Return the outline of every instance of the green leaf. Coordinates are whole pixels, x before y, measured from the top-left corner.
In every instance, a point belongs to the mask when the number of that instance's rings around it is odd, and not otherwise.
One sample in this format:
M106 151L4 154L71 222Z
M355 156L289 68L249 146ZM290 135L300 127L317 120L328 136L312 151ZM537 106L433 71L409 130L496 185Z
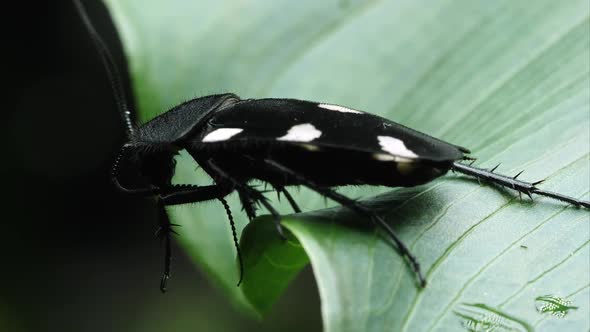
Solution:
M191 97L230 90L244 97L289 97L336 103L371 112L471 149L483 168L503 162L498 171L509 175L525 169L522 179L547 179L542 188L588 199L590 184L590 11L586 0L554 1L503 0L499 1L445 0L424 2L410 1L224 1L190 2L177 0L158 2L108 0L108 4L120 32L129 61L140 117L144 121ZM323 210L324 200L304 189L294 195L309 214L287 216L283 222L295 238L283 243L278 240L270 220L262 218L247 226L241 240L247 265L244 283L240 288L230 227L219 203L170 208L173 219L183 225L180 241L202 269L242 308L251 313L266 313L309 256L319 287L325 331L416 331L496 328L500 330L588 330L590 326L590 242L589 212L543 198L521 202L512 191L480 185L461 176L451 174L420 188L402 189L346 188L341 191L353 197L369 197L385 192L372 201L418 257L430 283L426 289L418 289L408 268L384 238L366 225L367 221L340 209ZM207 184L212 180L194 171L196 166L184 155L174 181ZM571 308L562 318L534 309L538 297L562 299ZM235 196L230 198L240 231L247 225ZM281 202L281 211L290 213Z

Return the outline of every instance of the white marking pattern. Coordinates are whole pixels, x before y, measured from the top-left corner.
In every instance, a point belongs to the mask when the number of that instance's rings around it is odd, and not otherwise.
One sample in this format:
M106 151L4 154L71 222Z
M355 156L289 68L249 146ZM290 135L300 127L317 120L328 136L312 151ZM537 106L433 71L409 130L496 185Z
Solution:
M395 156L400 157L413 159L419 156L405 146L404 142L399 139L393 137L387 136L377 136L378 140L381 147L383 151L387 152Z
M221 128L213 131L207 134L202 140L202 142L216 142L223 141L227 140L243 131L243 129L239 128Z
M409 158L391 155L392 154L380 153L375 153L371 156L376 160L378 161L391 162L406 163L410 163L414 162L414 160Z
M374 159L380 161L396 161L396 157L389 154L381 153L374 153L373 156Z
M330 110L335 111L346 113L352 113L359 114L363 114L363 112L356 110L352 109L342 106L330 104L318 104L318 107Z
M304 124L295 125L289 129L287 133L283 136L276 139L278 140L286 141L303 142L309 142L321 136L322 132L315 128L312 124L308 123Z

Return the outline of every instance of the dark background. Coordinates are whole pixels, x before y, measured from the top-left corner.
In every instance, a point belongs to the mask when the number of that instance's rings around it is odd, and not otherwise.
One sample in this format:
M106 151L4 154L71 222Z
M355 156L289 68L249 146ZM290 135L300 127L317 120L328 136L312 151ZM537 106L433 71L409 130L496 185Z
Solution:
M0 278L0 331L226 331L321 330L321 322L318 294L309 268L296 280L264 322L253 320L239 313L215 286L189 261L180 248L176 248L175 264L169 293L162 295L158 289L163 253L153 234L156 228L155 211L150 200L131 198L117 192L110 184L109 175L111 161L124 140L123 126L118 116L106 74L71 1L41 1L37 2L17 2L16 7L4 10L4 74L4 104L0 132L3 148L0 169L2 181L2 260ZM92 20L112 51L123 72L126 70L119 40L104 5L97 1L85 1Z

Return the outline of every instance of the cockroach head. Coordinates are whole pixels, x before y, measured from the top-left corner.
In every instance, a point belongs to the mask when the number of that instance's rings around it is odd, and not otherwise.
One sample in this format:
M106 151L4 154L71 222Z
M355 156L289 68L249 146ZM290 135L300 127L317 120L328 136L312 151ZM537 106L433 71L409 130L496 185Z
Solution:
M149 187L164 188L170 186L172 178L174 174L176 162L174 158L179 150L171 145L147 144L136 142L131 142L124 145L121 149L117 157L113 166L113 179L124 189L134 190L138 188L142 189ZM121 179L125 179L122 183Z

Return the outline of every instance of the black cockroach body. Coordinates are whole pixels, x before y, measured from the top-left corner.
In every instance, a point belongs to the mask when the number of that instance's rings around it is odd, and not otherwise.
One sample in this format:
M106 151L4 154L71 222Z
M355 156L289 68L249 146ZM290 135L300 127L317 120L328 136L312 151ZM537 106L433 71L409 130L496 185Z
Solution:
M279 214L260 191L250 184L254 179L265 182L287 198L296 213L301 211L284 187L291 186L305 186L372 220L374 224L385 232L414 271L421 286L426 285L418 263L407 247L383 219L361 203L336 192L333 187L352 185L376 185L392 187L409 187L426 183L452 170L513 189L529 196L535 194L551 197L577 206L590 207L590 203L556 193L544 191L535 186L540 182L530 183L496 173L460 162L466 160L472 160L467 149L440 140L375 115L337 105L292 99L242 99L230 93L207 96L185 102L160 115L138 128L133 125L119 82L117 71L106 47L92 26L79 2L74 0L108 69L120 110L126 123L129 140L122 148L113 166L113 181L123 191L131 194L155 196L160 210L160 227L158 234L166 242L166 260L160 290L165 291L170 269L170 237L174 232L165 211L165 206L220 199L223 203L232 224L234 239L241 268L241 259L231 213L224 197L236 190L249 219L255 218L255 205L263 205L273 216L278 233L284 237ZM185 149L214 181L212 185L200 186L171 184L175 167L174 156ZM119 180L119 168L131 170L143 179L143 186L128 186Z

